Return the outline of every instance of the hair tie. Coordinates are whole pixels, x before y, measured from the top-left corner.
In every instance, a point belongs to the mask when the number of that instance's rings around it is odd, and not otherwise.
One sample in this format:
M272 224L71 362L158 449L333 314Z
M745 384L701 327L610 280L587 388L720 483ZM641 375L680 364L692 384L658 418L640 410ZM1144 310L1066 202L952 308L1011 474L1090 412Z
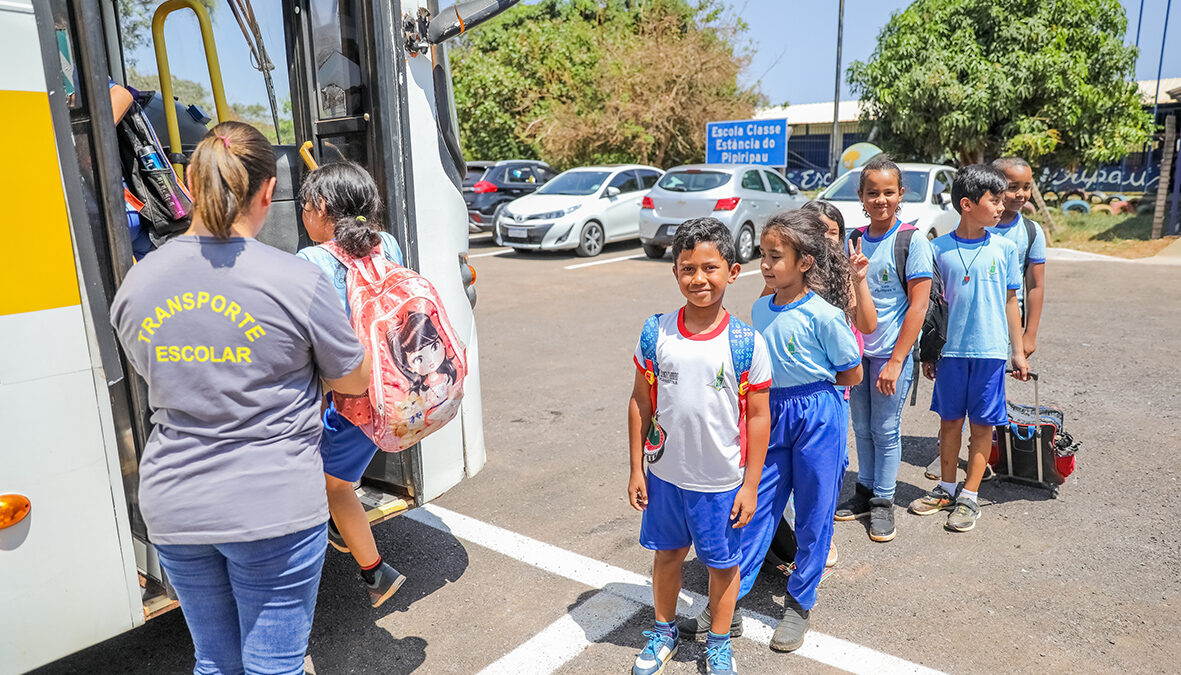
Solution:
M356 216L356 219L360 222L364 223L367 222L367 218L364 216Z
M224 144L226 149L231 149L231 143L228 137L223 135L216 135Z

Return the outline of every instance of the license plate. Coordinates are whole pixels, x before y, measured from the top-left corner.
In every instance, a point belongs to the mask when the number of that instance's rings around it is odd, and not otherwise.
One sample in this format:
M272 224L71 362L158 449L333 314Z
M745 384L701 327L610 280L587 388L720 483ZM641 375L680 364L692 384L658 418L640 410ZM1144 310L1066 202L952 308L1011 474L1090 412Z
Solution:
M509 227L506 231L506 236L513 238L527 238L527 230L523 228L517 228Z

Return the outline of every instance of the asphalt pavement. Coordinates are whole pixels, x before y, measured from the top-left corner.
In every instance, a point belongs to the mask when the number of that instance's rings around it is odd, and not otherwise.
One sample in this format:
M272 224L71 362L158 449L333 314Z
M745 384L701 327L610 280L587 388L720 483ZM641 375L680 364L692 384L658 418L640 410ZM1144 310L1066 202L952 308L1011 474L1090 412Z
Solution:
M898 538L885 544L870 542L864 521L836 524L837 572L822 586L812 622L815 635L800 654L771 653L765 642L782 610L784 579L766 571L742 605L748 636L734 642L741 672L1101 672L1173 672L1181 661L1181 539L1170 523L1177 513L1181 366L1176 356L1181 326L1181 266L1096 260L1052 261L1047 271L1048 298L1034 368L1041 373L1041 400L1066 410L1066 427L1082 444L1077 469L1055 500L1039 488L992 481L981 488L982 517L971 533L947 533L940 518L905 514L905 505L931 486L922 469L936 452L937 418L929 412L930 382L920 383L918 406L905 408L903 460L897 494ZM386 559L410 579L380 610L370 609L350 557L328 550L307 665L313 673L626 673L652 619L647 581L652 555L637 543L639 516L627 503L626 403L633 376L632 353L645 316L682 305L669 260L649 261L633 243L611 245L595 260L550 253L519 254L473 238L488 465L429 506L376 527L377 542ZM178 673L192 670L192 647L179 610L42 669L38 673ZM727 306L744 320L763 283L756 273L742 277L727 292ZM706 570L691 557L685 568L685 611L706 592ZM667 673L702 673L703 645L684 645ZM1032 400L1032 386L1013 382L1010 400Z

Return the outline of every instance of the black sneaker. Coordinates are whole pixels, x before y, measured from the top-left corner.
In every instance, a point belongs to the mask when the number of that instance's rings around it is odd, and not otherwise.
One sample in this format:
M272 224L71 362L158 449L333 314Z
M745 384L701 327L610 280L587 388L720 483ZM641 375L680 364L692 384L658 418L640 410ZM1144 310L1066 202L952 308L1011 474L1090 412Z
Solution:
M350 550L339 532L336 528L334 522L330 519L327 524L327 535L329 544L337 550L343 553L349 553Z
M838 505L834 515L834 520L839 522L850 521L867 516L870 512L870 501L873 496L872 490L859 483L855 483L855 492L847 499Z
M770 648L775 651L786 652L794 651L803 646L805 636L809 628L810 618L809 620L810 611L803 609L790 593L785 595L785 609L783 618L779 623L774 632L770 644Z
M372 607L377 608L392 596L406 580L405 576L384 561L376 571L374 584L365 583L369 591Z
M870 506L870 520L869 537L876 542L888 542L895 538L896 532L894 513L894 504L892 499L875 497L869 500Z
M677 623L677 627L681 637L690 640L696 640L705 637L711 628L711 614L707 603L704 610L695 617L686 618ZM736 608L732 618L730 630L731 637L737 638L743 634L742 618Z

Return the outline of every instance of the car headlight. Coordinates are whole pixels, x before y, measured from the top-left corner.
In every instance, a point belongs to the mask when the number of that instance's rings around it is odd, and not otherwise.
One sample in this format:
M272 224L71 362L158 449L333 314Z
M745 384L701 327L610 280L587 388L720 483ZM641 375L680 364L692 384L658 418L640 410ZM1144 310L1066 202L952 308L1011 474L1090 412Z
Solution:
M533 218L543 220L550 220L557 219L570 214L579 209L582 205L574 205L564 209L535 215Z

